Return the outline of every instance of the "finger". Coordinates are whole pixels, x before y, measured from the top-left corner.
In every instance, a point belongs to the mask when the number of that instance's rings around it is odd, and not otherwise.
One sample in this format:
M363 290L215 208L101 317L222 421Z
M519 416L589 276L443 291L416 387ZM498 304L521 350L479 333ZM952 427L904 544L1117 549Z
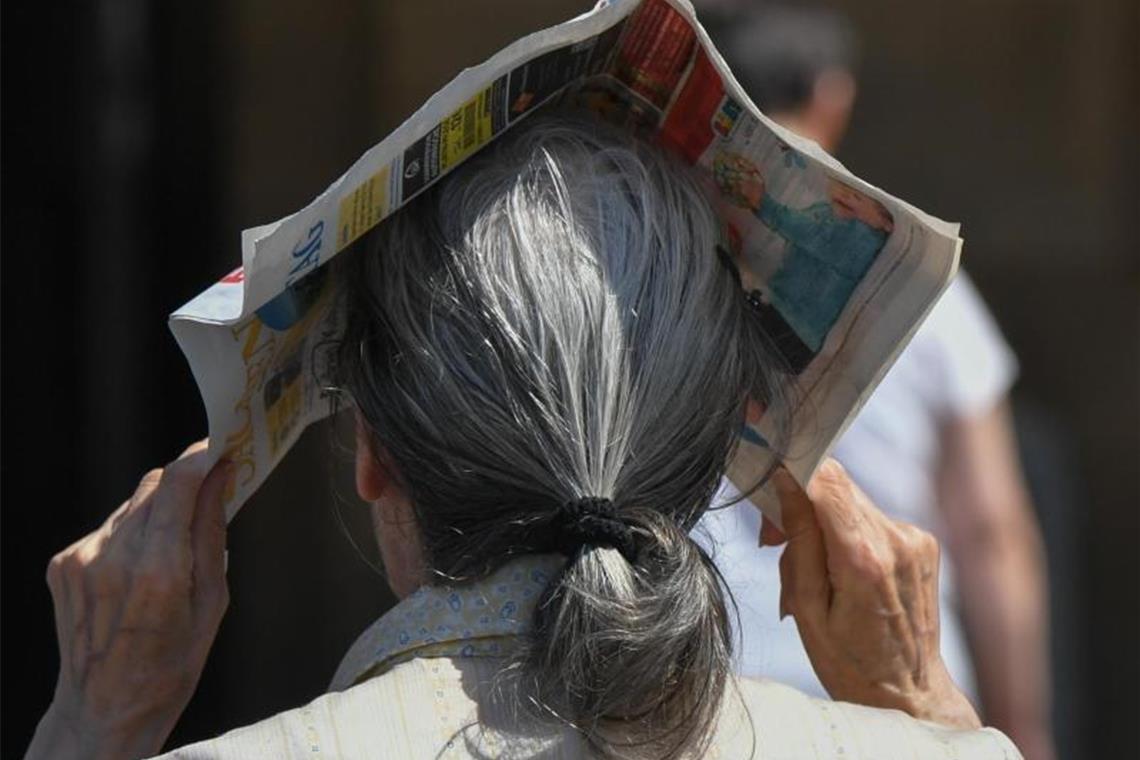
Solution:
M766 517L762 516L760 536L760 546L777 546L786 542L787 537L774 522L770 520Z
M939 624L938 613L938 593L939 549L937 540L930 534L912 525L896 521L893 531L895 550L900 560L896 563L901 600L915 624L916 630L936 647L938 639Z
M899 558L890 538L894 524L883 514L834 460L828 460L819 470L808 487L823 538L833 588L837 591L848 591L877 598L894 593L888 590Z
M66 574L65 565L70 559L65 551L58 554L50 561L46 575L46 579L52 600L57 639L60 657L60 678L68 682L73 672L72 651L72 640L74 633L74 604L69 579Z
M223 459L214 466L204 480L197 495L192 526L193 583L192 589L193 603L196 609L214 609L225 594L226 537L226 525L223 495L228 481L234 474L234 466L229 462Z
M159 487L154 493L147 532L164 533L180 536L189 532L193 518L198 494L207 472L207 445L205 441L199 441L187 448L179 458L164 469Z
M113 516L110 525L112 531L118 530L125 522L132 526L132 531L137 533L136 538L141 537L141 533L146 531L155 494L162 483L166 470L162 468L157 468L146 473L129 501ZM201 452L208 448L208 439L201 439L187 447L168 468Z
M830 596L830 587L825 546L811 500L791 475L782 467L774 473L773 480L780 503L787 544L780 562L781 576L781 614L790 613L796 617L797 624L819 629L825 624Z
M175 461L178 461L189 458L200 452L204 452L208 450L209 444L209 438L203 438L190 444Z
M839 463L833 459L828 459L820 467L808 485L806 493L814 507L814 512L829 552L841 556L849 556L866 539L868 532L868 523L875 521L872 512L877 512Z
M155 468L144 475L132 496L117 509L105 522L101 529L108 535L108 544L122 551L138 551L145 534L150 515L152 499L160 484L163 473L163 469Z

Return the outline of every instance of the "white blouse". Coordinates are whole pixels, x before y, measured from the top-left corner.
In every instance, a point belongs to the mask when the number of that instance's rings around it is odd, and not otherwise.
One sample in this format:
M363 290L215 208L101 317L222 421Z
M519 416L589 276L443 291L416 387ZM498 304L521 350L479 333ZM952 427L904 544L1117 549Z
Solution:
M590 754L580 737L572 729L518 730L506 705L489 697L489 687L513 647L526 632L539 596L564 559L550 555L519 558L479 582L454 587L434 586L423 587L384 615L357 640L340 666L329 693L305 705L213 739L178 749L162 757L192 759L440 758L503 757L580 758ZM936 760L942 758L1020 758L1020 754L1008 739L997 730L957 731L914 719L900 712L815 699L773 681L738 679L726 699L708 757L802 760L812 758Z

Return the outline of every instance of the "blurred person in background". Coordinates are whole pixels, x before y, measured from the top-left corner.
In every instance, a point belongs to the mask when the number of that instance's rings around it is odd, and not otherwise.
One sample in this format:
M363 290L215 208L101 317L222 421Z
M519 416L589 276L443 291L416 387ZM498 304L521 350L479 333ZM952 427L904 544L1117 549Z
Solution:
M1007 732L1031 760L1054 758L1050 718L1047 594L1043 546L1018 459L1007 397L1018 370L1015 357L965 273L959 274L833 452L855 480L890 516L935 532L949 549L941 574L942 653L957 683L980 702L987 718ZM702 17L714 41L745 89L765 114L834 154L847 130L857 91L855 72L856 36L840 14L815 7L723 1L706 3ZM723 573L740 601L741 671L749 675L764 675L819 695L823 693L792 621L782 621L778 554L752 551L758 516L747 503L709 512L702 523ZM733 501L740 494L725 481L723 500Z

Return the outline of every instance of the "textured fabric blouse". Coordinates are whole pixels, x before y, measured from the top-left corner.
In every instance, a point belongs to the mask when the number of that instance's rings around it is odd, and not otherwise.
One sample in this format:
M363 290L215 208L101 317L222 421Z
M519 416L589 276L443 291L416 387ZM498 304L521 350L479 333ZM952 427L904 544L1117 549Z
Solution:
M218 738L180 748L162 757L188 759L448 758L505 757L557 759L590 756L578 735L570 729L520 730L508 701L490 697L496 677L527 630L537 601L548 580L564 560L556 556L534 556L513 561L480 582L458 586L426 586L405 599L373 624L353 645L335 675L331 692L304 706L230 732ZM816 758L920 760L1021 757L1010 741L997 730L957 731L915 720L900 712L814 699L772 681L741 679L729 690L708 757L800 760Z

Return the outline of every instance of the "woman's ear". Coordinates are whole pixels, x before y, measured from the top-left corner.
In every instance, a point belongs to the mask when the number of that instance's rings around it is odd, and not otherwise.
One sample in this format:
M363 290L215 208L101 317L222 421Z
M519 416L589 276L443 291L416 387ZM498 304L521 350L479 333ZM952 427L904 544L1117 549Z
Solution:
M746 401L746 407L745 418L746 422L752 425L757 425L761 421L766 410L766 406L750 398Z
M381 498L391 485L392 479L390 467L382 463L374 451L372 440L366 425L357 411L355 420L356 434L355 475L357 492L362 500L371 503Z

